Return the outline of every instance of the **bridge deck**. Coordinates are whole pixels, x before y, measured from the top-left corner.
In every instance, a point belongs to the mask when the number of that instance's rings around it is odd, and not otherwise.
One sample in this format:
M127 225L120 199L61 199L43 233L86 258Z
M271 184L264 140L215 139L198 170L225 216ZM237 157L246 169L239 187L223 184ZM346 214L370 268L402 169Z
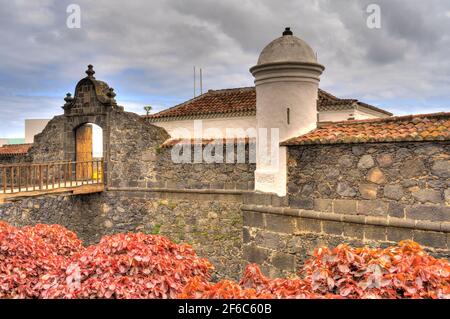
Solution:
M64 193L76 195L102 192L105 188L103 180L103 162L98 160L93 161L50 163L10 165L4 165L0 166L1 173L0 188L0 203L1 203L21 198Z
M12 193L11 190L7 190L5 194L3 190L0 191L0 203L2 203L16 199L27 197L34 197L39 196L66 193L74 195L96 193L103 192L105 188L103 183L100 184L95 181L86 181L83 183L81 182L73 183L72 186L68 182L59 186L49 186L48 190L47 188L40 190L39 189L33 190L32 189L19 191L17 187Z

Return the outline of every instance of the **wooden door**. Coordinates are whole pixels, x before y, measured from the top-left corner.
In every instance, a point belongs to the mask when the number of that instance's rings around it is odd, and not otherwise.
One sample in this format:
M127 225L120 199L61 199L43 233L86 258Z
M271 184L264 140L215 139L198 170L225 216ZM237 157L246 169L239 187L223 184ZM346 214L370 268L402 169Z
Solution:
M76 169L76 176L77 180L91 180L93 172L92 162L93 158L93 140L92 125L83 125L77 129L76 134L76 162L87 162L85 163L78 163Z

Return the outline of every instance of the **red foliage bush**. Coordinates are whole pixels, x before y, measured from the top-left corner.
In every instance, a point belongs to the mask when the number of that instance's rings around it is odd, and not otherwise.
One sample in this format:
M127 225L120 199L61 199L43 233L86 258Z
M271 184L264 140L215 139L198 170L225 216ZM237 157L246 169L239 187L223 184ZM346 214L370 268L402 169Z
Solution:
M264 276L257 265L252 264L247 267L242 279L239 283L227 280L223 280L217 283L210 283L195 277L186 285L184 290L178 297L182 299L295 299L314 299L325 298L324 296L312 293L308 290L309 288L303 280L299 279L270 279Z
M140 233L135 234L122 234L104 237L99 244L90 246L67 263L62 265L59 272L43 277L37 288L42 290L42 297L49 298L176 298L186 284L188 280L196 276L205 280L209 280L209 271L214 267L205 259L200 259L189 245L178 245L161 236L147 235Z
M312 291L322 294L331 293L340 295L349 298L450 298L450 265L448 261L434 258L427 254L418 244L411 241L403 241L397 246L389 247L385 249L363 248L354 249L345 245L340 245L332 250L321 248L315 251L314 256L306 262L301 273L305 276L305 280L310 284Z
M56 270L66 261L66 257L71 256L83 248L81 242L74 233L69 231L63 227L58 225L37 225L33 227L16 228L4 223L0 223L0 298L28 298L39 297L39 292L34 289L41 276Z
M352 248L346 245L340 245L334 249L318 248L299 272L300 278L288 279L272 279L265 277L256 265L248 266L240 282L225 280L215 283L209 282L212 266L210 262L197 256L189 245L178 245L161 236L147 235L140 233L105 236L99 244L84 248L74 233L58 225L38 225L31 227L16 228L0 221L0 298L212 298L231 299L301 298L450 298L450 265L448 261L431 257L414 242L405 241L396 246L384 249L366 248Z
M249 299L256 298L299 298L303 299L318 298L391 298L450 298L450 265L448 261L434 258L422 250L418 244L410 241L405 241L396 246L384 249L364 248L354 249L342 244L331 250L324 248L317 249L312 257L305 264L300 273L304 279L270 279L264 276L257 265L248 266L239 284L227 281L222 281L216 284L194 279L189 282L179 297L204 299L213 298Z

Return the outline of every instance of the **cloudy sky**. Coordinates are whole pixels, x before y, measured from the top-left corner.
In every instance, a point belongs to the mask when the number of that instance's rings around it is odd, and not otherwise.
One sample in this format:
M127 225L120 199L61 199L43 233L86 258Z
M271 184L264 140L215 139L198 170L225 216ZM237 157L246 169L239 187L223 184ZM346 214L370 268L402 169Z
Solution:
M296 35L304 39L317 51L319 60L327 68L322 77L321 87L338 96L356 98L384 108L398 114L424 113L450 110L450 0L304 0L300 1L254 0L229 0L225 1L197 0L82 0L0 0L0 137L20 137L24 135L23 124L25 118L48 118L60 113L65 93L72 92L78 80L85 76L86 65L92 62L96 71L96 77L109 83L116 90L118 102L130 111L143 113L143 105L152 104L156 111L193 97L193 65L204 68L204 90L254 85L248 69L256 63L259 53L266 44L280 35L285 26L290 26ZM77 3L81 9L81 29L69 29L66 24L68 4ZM367 5L376 2L381 8L381 29L367 28Z

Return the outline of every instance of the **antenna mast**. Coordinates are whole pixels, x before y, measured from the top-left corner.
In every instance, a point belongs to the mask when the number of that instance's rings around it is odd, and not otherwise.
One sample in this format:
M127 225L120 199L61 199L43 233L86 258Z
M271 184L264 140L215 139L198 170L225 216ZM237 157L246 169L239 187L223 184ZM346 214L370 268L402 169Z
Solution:
M200 93L203 94L203 88L202 73L202 68L200 68Z
M194 95L193 95L195 99L196 95L196 68L194 65L193 69L194 73Z

